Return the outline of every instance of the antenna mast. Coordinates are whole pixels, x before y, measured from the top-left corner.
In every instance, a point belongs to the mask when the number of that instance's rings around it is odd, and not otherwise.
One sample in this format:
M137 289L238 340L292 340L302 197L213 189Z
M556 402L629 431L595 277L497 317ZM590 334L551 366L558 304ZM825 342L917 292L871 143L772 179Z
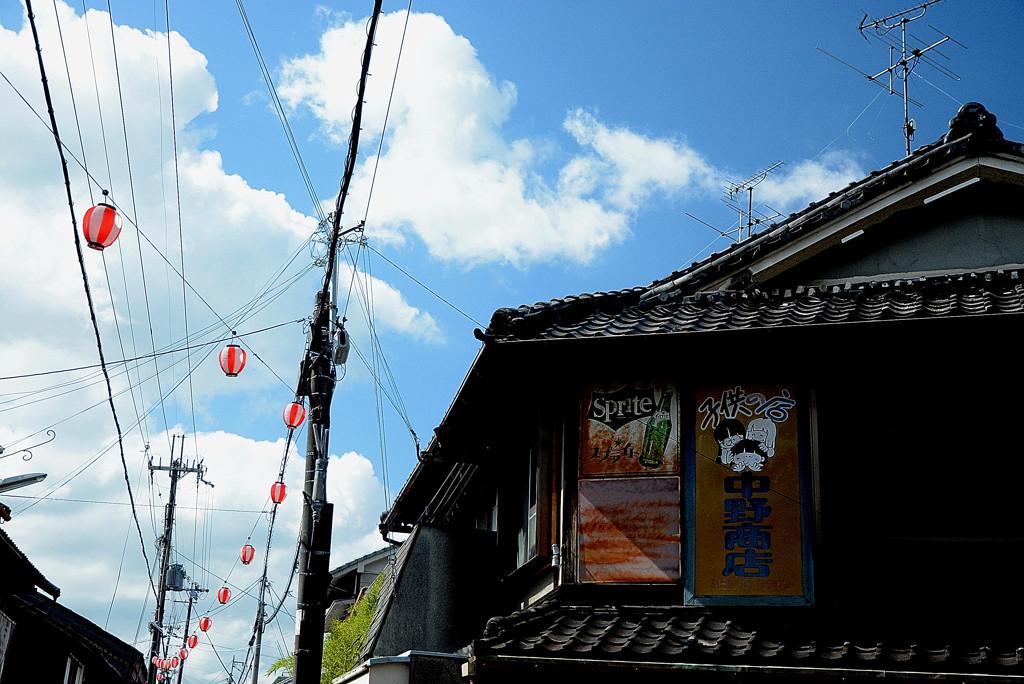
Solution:
M923 105L909 96L909 77L918 65L922 61L953 80L961 80L959 76L926 54L934 51L934 55L949 59L935 48L950 41L961 47L965 46L933 26L928 26L942 37L930 45L907 32L907 24L925 17L928 7L943 0L929 0L907 10L875 20L865 13L858 28L862 36L869 42L869 31L889 47L890 57L890 66L874 75L868 74L820 48L818 50L856 71L892 94L899 94L893 86L894 77L902 82L902 95L904 107L904 121L903 130L906 143L906 155L911 154L911 145L917 125L909 115L909 104ZM924 47L908 46L908 35L914 41ZM900 34L898 40L893 34L898 29ZM883 79L887 76L887 84Z
M755 175L739 183L728 182L725 187L727 198L723 200L728 206L739 213L739 222L737 227L726 230L721 230L707 222L687 212L686 215L717 232L723 237L732 238L737 242L744 239L744 230L746 230L746 237L750 237L755 227L763 221L770 220L782 215L769 207L774 214L770 216L755 211L753 203L753 188L765 180L770 172L784 164L783 160L777 163ZM735 196L746 191L748 202L746 210L741 204L733 201ZM756 218L755 213L759 214Z
M752 196L754 187L766 179L768 174L785 163L779 160L777 163L748 179L737 184L729 182L726 186L726 193L730 202L738 193L747 192L748 198L748 204L746 212L746 224L744 224L744 212L742 205L726 203L740 214L739 225L737 229L738 239L743 239L743 230L746 229L746 238L751 235L754 227L762 221L779 216L778 211L771 217L754 218L754 213Z

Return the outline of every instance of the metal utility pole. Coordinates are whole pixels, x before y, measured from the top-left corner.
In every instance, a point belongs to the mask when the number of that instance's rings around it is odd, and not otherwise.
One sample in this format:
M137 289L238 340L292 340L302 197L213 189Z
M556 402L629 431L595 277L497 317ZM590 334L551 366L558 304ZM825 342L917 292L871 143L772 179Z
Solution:
M157 666L152 660L160 655L160 642L165 633L163 625L169 563L175 511L177 482L182 474L197 473L200 481L210 484L203 479L204 468L201 463L191 466L185 465L182 458L185 438L182 434L178 460L174 460L174 443L178 437L172 435L171 456L170 466L154 465L150 462L150 471L170 471L171 484L168 502L165 509L164 535L160 538L161 546L161 563L154 622L149 623L152 636L149 658L148 684L156 684Z
M340 230L344 203L355 167L367 76L382 0L375 0L367 32L345 166L332 220L332 231L326 273L321 290L317 293L310 331L309 344L300 371L297 395L310 397L300 540L293 684L318 684L322 669L324 626L333 516L333 506L326 501L326 492L331 402L336 381L332 329L336 315L330 299L330 287L334 274L339 240L346 231Z

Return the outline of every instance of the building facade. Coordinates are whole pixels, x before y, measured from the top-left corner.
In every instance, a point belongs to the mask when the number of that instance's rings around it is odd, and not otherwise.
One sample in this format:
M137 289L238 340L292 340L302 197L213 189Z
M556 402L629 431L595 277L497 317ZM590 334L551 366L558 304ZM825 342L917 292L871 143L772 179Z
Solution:
M145 662L142 653L59 603L60 589L44 577L14 543L10 536L0 528L0 684L47 683L68 684L141 684L147 680Z
M943 138L699 262L644 287L585 295L495 312L470 371L433 439L381 526L383 534L409 533L384 588L363 655L366 664L406 652L445 653L464 658L456 682L555 681L572 674L601 682L621 679L714 681L875 679L980 681L1024 679L1024 633L1011 577L1024 537L1017 532L1015 480L1000 473L1015 461L1012 418L1024 411L1015 341L1024 319L1024 146L1005 140L993 114L975 102L960 108Z

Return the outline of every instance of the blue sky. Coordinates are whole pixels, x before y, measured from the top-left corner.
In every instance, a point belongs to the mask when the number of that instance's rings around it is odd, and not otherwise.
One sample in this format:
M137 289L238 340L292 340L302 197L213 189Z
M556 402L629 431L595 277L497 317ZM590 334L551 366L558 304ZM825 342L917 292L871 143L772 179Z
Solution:
M739 216L722 201L725 187L784 161L754 192L762 211L788 213L904 156L902 102L816 47L870 74L889 66L888 47L856 30L865 12L878 19L912 6L894 2L436 2L414 1L397 78L395 65L407 4L386 1L372 63L358 167L342 223L346 228L365 218L367 244L356 270L341 266L350 332L359 351L370 351L369 322L357 302L370 300L391 400L375 397L371 373L354 352L342 372L332 411L330 497L337 507L332 562L336 565L381 546L375 522L416 463L406 419L425 447L479 348L473 334L500 307L644 285L730 244L692 216L728 231ZM72 161L71 180L78 220L106 187L128 220L117 246L84 255L108 361L184 347L187 329L192 351L161 354L158 361L112 368L127 465L149 558L167 494L166 476L149 481L144 451L167 463L171 434L186 434L186 456L204 458L215 490L188 485L176 537L176 559L210 591L197 610L214 615L213 641L223 661L244 657L256 604L245 592L257 575L233 560L248 537L263 552L269 491L284 451L281 411L291 398L313 299L322 277L304 243L317 225L315 206L297 170L234 2L120 3L85 5L35 2L61 136L73 151L83 150L95 183ZM0 416L0 476L43 471L48 481L1 497L17 515L5 530L62 592L62 602L144 650L153 605L104 391L93 370L36 375L98 363L55 145L38 116L46 117L35 54L20 1L0 0L0 195L3 201ZM244 5L320 203L332 207L343 169L365 21L373 3L263 2ZM995 114L1006 137L1024 141L1024 102L1020 96L1022 4L1008 0L945 0L909 29L929 44L945 31L966 47L945 44L936 58L961 79L955 80L922 63L909 78L917 146L938 140L962 102L979 101ZM297 495L283 503L271 557L271 582L284 591L298 518ZM250 363L239 378L225 379L214 358L233 328L243 337ZM293 600L265 636L264 665L291 646ZM222 681L226 674L210 648L199 648L189 661L184 681ZM225 582L238 596L227 608L216 607L211 595ZM15 452L45 440L47 428L58 435L24 463ZM300 460L292 458L285 479L298 492ZM168 69L167 17L173 32Z

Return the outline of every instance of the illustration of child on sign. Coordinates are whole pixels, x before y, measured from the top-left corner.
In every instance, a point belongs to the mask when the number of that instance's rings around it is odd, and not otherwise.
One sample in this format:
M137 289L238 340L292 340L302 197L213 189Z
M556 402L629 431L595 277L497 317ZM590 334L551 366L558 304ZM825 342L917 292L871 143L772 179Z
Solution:
M734 472L741 472L748 470L757 472L763 470L766 459L773 457L775 452L776 426L770 419L760 418L754 419L746 426L738 419L732 418L723 420L716 426L713 434L719 446L719 454L715 462L731 467Z
M719 446L719 453L715 463L729 466L733 465L733 448L745 437L746 429L742 422L735 418L727 418L720 421L713 431L713 435Z

